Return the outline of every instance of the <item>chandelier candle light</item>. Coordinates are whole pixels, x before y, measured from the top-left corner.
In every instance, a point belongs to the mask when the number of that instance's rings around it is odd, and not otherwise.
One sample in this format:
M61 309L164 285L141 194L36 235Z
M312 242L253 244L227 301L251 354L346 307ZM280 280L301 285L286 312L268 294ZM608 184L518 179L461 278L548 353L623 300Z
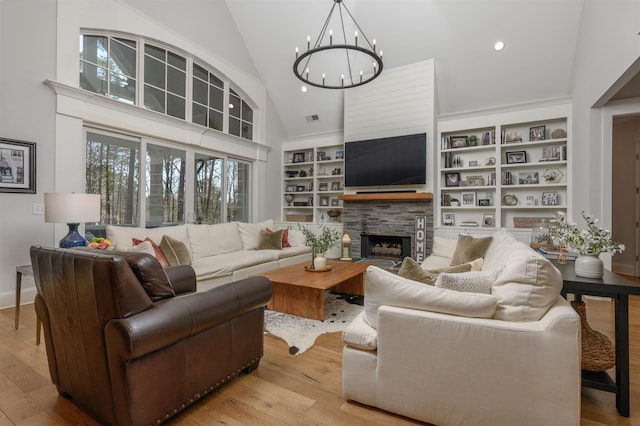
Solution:
M293 67L293 71L297 78L309 85L321 88L334 89L342 89L356 87L367 83L378 77L383 70L382 51L376 52L376 39L370 42L342 0L333 0L334 3L320 32L312 47L311 42L311 37L307 35L307 50L302 52L296 47L296 57ZM349 17L352 23L348 28L352 29L354 36L352 45L347 40L345 25L345 14ZM335 25L339 30L336 35L336 43L334 43L334 35L330 25ZM334 18L334 13L339 16ZM303 86L304 92L307 87ZM329 32L327 37L327 28Z

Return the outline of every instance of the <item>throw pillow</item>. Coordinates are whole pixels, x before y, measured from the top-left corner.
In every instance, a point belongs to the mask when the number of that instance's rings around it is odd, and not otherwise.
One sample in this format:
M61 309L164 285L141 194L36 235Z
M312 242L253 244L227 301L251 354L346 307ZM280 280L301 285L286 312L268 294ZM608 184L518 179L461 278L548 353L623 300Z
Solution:
M378 310L380 306L386 305L467 317L484 318L492 318L498 299L491 295L475 293L464 293L426 285L404 278L375 266L369 266L366 271L365 302L365 321L372 327L377 329L378 323Z
M148 254L154 257L155 257L155 252L152 245L149 241L142 241L142 242L136 245L130 247L125 251L135 252L139 252Z
M164 234L160 243L160 248L162 251L170 266L185 265L191 265L191 258L188 247L184 243Z
M288 229L285 228L281 230L283 231L282 235L282 248L292 247L288 240ZM266 228L266 231L269 232L274 232L268 228Z
M284 230L280 230L273 232L269 232L266 230L260 230L260 240L258 245L257 250L273 249L280 250L282 249L282 235Z
M136 238L132 238L132 242L134 246L138 245L146 241L150 242L153 247L155 256L158 260L159 261L161 266L164 268L169 266L169 264L161 249L160 248L154 241L147 237L145 240L140 240Z
M500 271L495 270L491 271L472 271L461 273L453 274L446 272L441 273L438 277L435 283L436 287L444 288L457 291L466 292L490 294L492 287L498 276L499 272Z
M459 235L458 241L450 264L453 266L469 262L478 258L483 257L492 241L492 237L477 238L467 235Z
M452 267L448 267L435 269L424 269L413 259L409 257L405 257L398 273L399 276L427 284L433 285L441 272L458 273L465 272L471 270L471 264L469 263Z
M167 298L174 297L175 293L164 270L157 259L152 255L145 253L130 252L122 251L117 254L123 257L151 299L151 300L156 301ZM150 244L147 240L138 245Z

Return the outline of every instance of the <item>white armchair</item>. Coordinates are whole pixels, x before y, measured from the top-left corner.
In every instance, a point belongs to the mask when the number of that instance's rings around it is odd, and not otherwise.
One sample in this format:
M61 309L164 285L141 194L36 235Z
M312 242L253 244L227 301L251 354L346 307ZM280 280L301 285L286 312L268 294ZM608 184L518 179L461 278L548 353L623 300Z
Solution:
M368 268L365 290L365 310L343 333L343 396L348 399L440 426L457 425L580 425L581 383L580 358L581 354L580 325L579 317L567 301L557 295L536 319L505 320L499 305L509 303L504 297L504 287L494 294L464 293L415 282L372 266ZM519 309L527 315L531 314L525 309ZM514 296L510 301L523 299Z

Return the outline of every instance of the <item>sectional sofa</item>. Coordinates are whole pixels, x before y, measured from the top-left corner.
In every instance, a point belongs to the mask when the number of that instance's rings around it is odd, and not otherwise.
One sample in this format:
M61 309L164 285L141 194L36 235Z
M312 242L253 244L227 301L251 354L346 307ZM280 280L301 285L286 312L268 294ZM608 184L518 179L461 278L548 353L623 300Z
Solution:
M130 227L109 225L106 229L107 238L112 242L116 250L136 250L147 251L157 257L165 256L171 263L190 264L196 273L199 292L220 285L271 270L307 261L311 259L311 248L306 246L306 239L300 230L277 230L273 219L257 223L232 222L216 224L187 224L167 227L149 228ZM283 237L280 244L273 238L281 233Z

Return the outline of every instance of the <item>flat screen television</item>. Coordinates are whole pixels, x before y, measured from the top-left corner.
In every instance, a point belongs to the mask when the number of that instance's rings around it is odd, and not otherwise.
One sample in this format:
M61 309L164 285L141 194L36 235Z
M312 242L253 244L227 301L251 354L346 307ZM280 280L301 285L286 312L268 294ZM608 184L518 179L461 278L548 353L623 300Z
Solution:
M382 186L398 186L422 184L426 184L426 133L349 142L345 143L345 187Z

